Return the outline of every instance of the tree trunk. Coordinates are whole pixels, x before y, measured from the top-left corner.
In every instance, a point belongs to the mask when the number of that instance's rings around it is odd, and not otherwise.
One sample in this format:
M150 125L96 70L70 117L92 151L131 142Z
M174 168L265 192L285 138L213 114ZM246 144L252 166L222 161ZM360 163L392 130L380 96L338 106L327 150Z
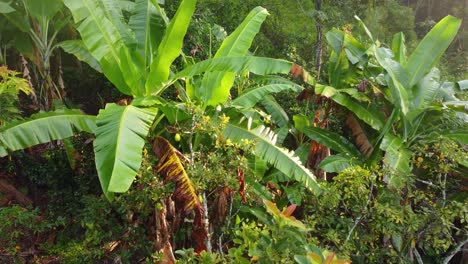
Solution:
M322 26L322 22L320 18L316 18L316 28L317 32L316 45L315 57L315 61L316 79L318 80L320 79L322 62L322 53L323 37ZM317 12L321 12L321 0L315 0L315 8Z
M33 205L32 204L32 200L28 197L23 194L19 191L12 185L3 180L0 180L0 192L4 194L6 198L0 201L0 205L2 206L8 203L9 199L13 199L17 201L20 205L25 206Z

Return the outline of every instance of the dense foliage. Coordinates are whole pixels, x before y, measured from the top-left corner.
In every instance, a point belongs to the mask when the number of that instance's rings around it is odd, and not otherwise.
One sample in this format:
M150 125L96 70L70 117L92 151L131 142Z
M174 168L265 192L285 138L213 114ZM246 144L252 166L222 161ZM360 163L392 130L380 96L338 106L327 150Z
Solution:
M467 186L468 165L467 82L466 22L456 18L466 16L466 1L453 0L453 10L432 1L334 1L308 0L286 1L271 0L253 1L183 0L177 1L131 0L0 0L0 263L404 263L464 263L467 258L468 227Z

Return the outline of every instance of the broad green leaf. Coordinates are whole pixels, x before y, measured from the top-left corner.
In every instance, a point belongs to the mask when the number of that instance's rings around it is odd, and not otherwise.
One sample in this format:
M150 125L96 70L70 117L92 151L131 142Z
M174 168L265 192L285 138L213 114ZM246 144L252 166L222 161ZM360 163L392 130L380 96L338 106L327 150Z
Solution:
M208 59L187 67L175 75L165 86L167 86L182 78L189 78L206 72L215 71L225 71L237 73L241 73L245 71L248 71L258 75L264 75L280 73L288 74L292 66L292 63L285 60L251 56L246 56L244 57L228 57Z
M23 35L27 37L28 41L31 42L29 35L31 28L29 20L30 19L19 11L14 9L12 11L9 9L5 8L5 12L0 11L0 13L3 13L3 16L13 25L22 32L26 33L28 34L21 34L23 37ZM17 45L22 45L22 43L17 41ZM14 36L14 39L18 39L18 36ZM12 12L7 12L7 11L11 11Z
M155 107L159 109L164 115L166 117L170 124L174 124L188 119L192 117L187 111L183 103L179 104L169 101L167 101L162 98L155 96L148 96L146 97L140 97L136 98L132 101L132 105L139 107Z
M332 52L328 64L328 73L329 81L330 85L339 89L346 85L349 80L350 82L350 76L352 76L353 72L350 67L350 64L347 56L343 49L340 53L336 53Z
M268 168L268 166L267 162L260 158L261 157L254 156L250 158L249 159L249 168L254 172L256 176L263 177L265 174Z
M468 80L460 80L462 81L458 81L457 83L460 90L463 91L468 89Z
M35 18L39 20L41 20L45 18L52 19L53 16L61 9L62 5L62 1L60 0L23 0L23 4L24 3L26 8L31 15Z
M77 150L75 148L71 139L72 138L65 138L67 139L63 139L63 146L70 166L70 168L75 169L76 167L76 163L77 159L76 158L78 154Z
M367 49L357 40L350 34L349 35L348 33L344 35L344 45L346 54L349 60L354 64L363 61L366 55Z
M289 126L283 126L275 129L274 131L277 136L277 143L278 145L282 145L284 142L289 133Z
M261 26L263 22L266 18L268 14L267 10L264 8L259 6L250 11L250 12L240 25L236 28L234 32L225 39L216 53L214 58L223 57L236 57L246 55L255 37L259 31Z
M134 51L130 51L124 46L122 46L119 51L120 63L119 67L122 74L123 79L128 87L130 87L132 95L135 97L143 96L144 95L146 76L145 67L143 59L138 52Z
M332 48L332 52L328 61L328 74L329 84L334 87L340 89L345 88L351 84L357 82L358 76L357 77L358 72L355 68L359 62L366 62L366 51L365 47L349 34L345 32L335 29L333 29L326 34L327 41Z
M132 12L135 8L136 3L131 0L115 0L119 6L121 10L128 12Z
M340 135L321 128L309 126L310 127L297 127L297 129L306 135L311 139L325 146L338 152L343 152L358 158L361 157L359 150L351 143L345 138Z
M400 234L394 234L391 236L392 242L392 243L395 249L397 249L398 252L401 252L403 248L403 240Z
M366 33L372 41L373 43L375 42L371 32L370 31L361 19L356 15L355 14L354 18L359 21L360 25L362 26Z
M468 131L466 130L458 130L456 131L447 131L443 132L442 136L445 137L455 140L463 144L467 144L468 146Z
M350 96L354 99L355 99L361 102L369 102L371 101L368 96L364 93L355 88L347 88L343 89L340 89L339 92L342 93L348 94Z
M321 190L316 183L315 177L308 169L304 167L300 160L291 152L286 149L276 145L276 134L268 128L261 126L253 130L249 130L243 127L232 124L228 124L223 132L223 136L237 142L243 139L253 140L255 143L255 154L269 163L282 172L288 177L302 183L307 187L312 189L316 194Z
M384 48L378 48L374 46L375 52L374 50L375 56L380 65L385 69L387 73L390 78L387 78L387 82L391 92L392 98L393 103L397 105L401 108L403 114L407 114L410 109L409 100L412 96L412 92L411 87L408 80L407 74L403 67L397 62L393 60L389 55L392 52Z
M310 118L304 115L300 114L293 116L294 126L296 129L300 131L306 128L311 126L311 122L312 118Z
M150 71L146 84L146 96L161 91L161 84L168 80L171 66L174 61L180 54L183 45L183 41L195 9L196 0L183 0L174 16L171 20L159 45L157 55L151 64Z
M267 95L261 102L266 111L271 117L274 123L280 127L284 127L288 126L289 122L289 118L287 114L283 108L276 100L273 96L269 95Z
M88 50L85 46L82 40L68 40L60 43L59 44L60 47L66 52L72 54L80 60L86 63L91 67L97 71L102 72L101 66L100 66L98 61L90 54Z
M381 149L385 151L384 161L393 171L397 172L402 175L409 175L411 172L410 162L412 154L411 152L405 145L401 138L394 136L389 133L387 133L384 137L380 146Z
M122 5L122 1L118 0L100 0L100 6L103 11L105 15L112 23L118 31L125 46L132 50L135 48L136 42L134 34L126 23L122 10L125 5Z
M36 145L49 142L55 140L64 139L73 136L76 132L83 131L91 133L94 133L96 128L94 116L86 115L78 110L59 110L61 111L39 113L31 116L31 117L25 120L17 121L6 125L0 128L0 149L2 145L5 150L14 151L30 147ZM0 151L4 155L5 151Z
M452 82L444 82L441 84L441 88L439 89L439 93L437 94L436 99L439 99L445 102L448 101L455 101L460 100L456 97L457 89L456 83Z
M111 82L116 86L118 90L124 94L130 95L132 94L132 90L131 89L127 84L126 80L121 70L121 67L114 61L113 60L115 59L112 54L108 54L106 57L101 59L100 64L104 74L110 82ZM121 63L119 57L119 64ZM120 54L120 49L119 52Z
M340 153L338 154L329 156L324 159L318 164L318 168L319 168L326 172L331 173L339 173L345 169L350 167L354 165L353 158L349 155L346 153Z
M96 140L94 142L94 149L97 169L102 188L107 198L112 199L112 192L124 192L128 190L134 179L141 165L142 159L142 152L146 137L157 112L156 108L139 108L131 105L125 106L121 106L114 104L108 104L105 109L101 110L97 118Z
M17 11L14 8L9 5L9 3L1 2L0 2L0 13L7 14L7 13L11 13Z
M272 217L269 215L263 210L257 207L246 207L246 210L253 214L255 216L256 216L259 221L260 222L264 224L271 225L275 224L274 223Z
M413 102L413 109L424 109L435 100L439 91L441 87L440 76L440 72L437 68L433 68L430 72L420 80L417 85L413 87L413 94L414 98L412 104Z
M238 57L246 55L251 45L254 38L259 31L262 24L268 14L268 12L263 7L255 7L248 15L240 25L236 29L236 30L225 39L213 58L232 57ZM230 90L234 82L235 74L231 72L213 72L205 75L200 86L196 88L195 96L199 99L206 105L215 106L226 101L229 96Z
M6 147L4 146L3 145L0 140L0 157L4 157L8 155L8 153Z
M294 255L294 261L295 259L296 263L301 264L312 264L312 262L310 261L308 256L296 255ZM320 263L319 261L318 263Z
M405 70L409 73L409 86L411 87L415 85L433 68L455 37L461 24L462 21L452 16L447 16L437 23L418 45L409 58L405 66Z
M127 53L121 49L128 49L124 45L122 38L119 31L112 21L107 18L98 0L84 0L80 1L70 0L63 0L64 4L69 8L74 18L75 23L80 24L77 28L86 47L93 57L99 62L102 69L107 78L123 93L128 95L135 94L134 90L140 87L129 87L125 81L127 71L121 72L128 65L122 65L121 58L121 53Z
M376 130L380 131L384 126L385 123L383 118L374 111L372 111L364 107L363 104L353 99L349 96L345 94L339 93L339 91L334 88L329 86L321 85L317 84L315 88L315 92L326 97L330 98L337 103L345 107L355 114L357 117L369 125Z
M136 0L132 16L130 17L129 24L130 28L134 31L137 43L137 49L144 60L145 69L152 64L153 58L156 55L159 43L161 42L165 27L164 19L160 16L151 0Z
M335 28L326 33L325 36L328 43L332 48L335 53L338 54L341 52L344 40L344 36L343 32Z
M295 92L300 92L296 85L280 84L270 84L264 86L253 88L240 94L237 98L232 101L232 105L241 107L248 108L255 106L256 104L264 99L266 95L268 95L272 93L276 93L289 90Z
M116 28L108 18L106 18L105 14L101 8L98 0L85 0L81 1L69 0L63 0L64 3L72 13L75 23L79 24L77 28L85 45L96 60L100 61L106 54L111 53L115 62L119 62L118 47L121 45L120 40L120 35Z
M398 32L400 33L396 33L393 37L392 48L393 53L395 56L396 61L403 65L406 63L407 56L406 53L405 38L403 32Z

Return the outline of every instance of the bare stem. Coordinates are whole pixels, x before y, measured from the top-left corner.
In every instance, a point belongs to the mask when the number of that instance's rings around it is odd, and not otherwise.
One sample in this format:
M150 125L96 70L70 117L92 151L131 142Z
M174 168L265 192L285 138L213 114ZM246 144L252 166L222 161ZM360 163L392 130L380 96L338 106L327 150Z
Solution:
M364 216L364 215L367 210L367 206L368 206L370 202L372 197L373 183L372 183L370 187L369 196L368 194L368 199L365 206L362 214L356 219L354 224L353 226L349 232L346 239L344 243L346 244L349 240L354 230L360 222Z
M431 182L419 179L416 179L416 181L420 182L432 187L437 187L437 185L436 185Z
M445 173L444 176L444 181L442 186L443 186L442 194L443 196L443 203L442 207L445 207L446 201L446 187L447 173Z
M419 253L415 247L413 250L413 252L414 254L418 263L420 264L424 264L424 263Z
M204 210L203 214L204 220L205 228L207 235L207 240L206 244L207 248L207 252L211 253L212 251L211 239L211 235L209 231L209 221L208 212L207 201L206 196L204 191L202 195L203 199L203 204Z
M465 239L465 240L458 244L456 248L444 259L443 264L448 264L453 257L459 252L461 251L463 246L467 243L468 243L468 238Z

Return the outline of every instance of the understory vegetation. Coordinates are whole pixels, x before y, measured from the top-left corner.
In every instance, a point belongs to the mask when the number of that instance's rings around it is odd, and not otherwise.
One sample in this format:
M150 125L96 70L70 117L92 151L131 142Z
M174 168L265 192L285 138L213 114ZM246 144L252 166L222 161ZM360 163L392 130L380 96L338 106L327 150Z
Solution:
M468 7L466 1L386 1L256 0L249 1L215 0L0 0L0 263L337 263L465 263L468 259L468 95Z

